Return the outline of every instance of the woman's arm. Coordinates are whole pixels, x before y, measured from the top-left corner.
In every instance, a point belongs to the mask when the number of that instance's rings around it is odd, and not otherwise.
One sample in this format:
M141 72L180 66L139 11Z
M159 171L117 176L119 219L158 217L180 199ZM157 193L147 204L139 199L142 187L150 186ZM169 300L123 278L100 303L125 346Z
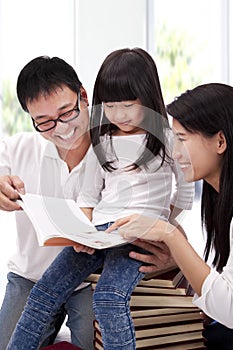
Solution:
M174 260L179 267L183 272L185 276L197 294L201 296L201 289L204 281L210 272L210 268L198 255L178 228L168 222L161 220L156 220L152 218L138 215L134 215L118 220L111 226L111 230L118 228L121 235L125 238L131 241L139 238L150 242L153 241L163 242L167 245Z
M155 241L164 242L168 247L175 261L197 294L194 298L194 303L209 316L229 328L233 328L233 317L232 319L233 310L233 248L231 248L230 255L227 264L224 268L222 273L218 273L215 269L211 269L195 251L178 228L165 221L152 219L148 217L136 215L117 220L110 228L113 229L119 228L119 232L130 241L140 238L151 241ZM230 246L233 247L233 241Z
M194 290L200 297L203 283L209 274L210 272L210 268L196 252L184 236L179 230L178 228L174 227L171 231L164 234L163 239L164 243L167 244L174 259L177 264L182 271L184 275L191 285Z

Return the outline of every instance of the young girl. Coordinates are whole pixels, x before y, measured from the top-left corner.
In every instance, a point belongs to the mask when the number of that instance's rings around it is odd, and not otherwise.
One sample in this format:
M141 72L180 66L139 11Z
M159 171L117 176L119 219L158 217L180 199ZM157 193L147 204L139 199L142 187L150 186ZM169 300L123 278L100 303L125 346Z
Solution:
M222 84L213 83L200 86L183 94L168 106L167 111L173 118L173 127L175 136L174 157L178 160L187 181L197 181L203 178L202 209L202 220L205 227L207 236L205 254L205 262L199 257L178 229L164 221L152 222L150 218L132 216L116 222L113 228L122 226L120 230L123 236L129 238L143 236L144 239L166 242L175 260L196 292L194 303L206 314L204 335L208 349L215 349L228 350L233 349L233 234L232 218L233 214L233 117L233 87Z
M78 203L92 220L99 230L105 230L117 219L133 213L144 214L152 218L160 218L167 220L183 209L190 209L193 196L193 185L187 184L177 166L171 158L169 129L156 66L150 55L141 49L123 49L112 52L104 61L97 76L94 88L91 121L91 136L93 149L87 155L86 162L85 179ZM78 254L72 247L66 247L47 270L30 295L27 305L7 349L22 348L37 349L42 339L48 323L57 309L67 298L77 285L98 268L104 268L94 293L94 312L100 326L104 349L136 349L134 326L130 314L130 296L135 287L145 275L138 270L142 263L129 258L129 253L132 249L131 244L121 246L94 252L91 248L77 247ZM175 173L177 188L172 199L172 177Z

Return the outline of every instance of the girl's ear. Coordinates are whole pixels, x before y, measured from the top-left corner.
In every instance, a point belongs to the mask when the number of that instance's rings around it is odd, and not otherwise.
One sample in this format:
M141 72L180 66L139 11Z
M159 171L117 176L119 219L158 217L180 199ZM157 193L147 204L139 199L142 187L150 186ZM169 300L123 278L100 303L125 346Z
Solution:
M223 132L221 131L219 131L217 135L217 140L218 144L217 153L220 154L224 153L227 147L227 144L225 136Z
M86 105L87 108L89 105L87 94L86 90L82 87L84 86L81 86L80 91L81 101L83 101Z

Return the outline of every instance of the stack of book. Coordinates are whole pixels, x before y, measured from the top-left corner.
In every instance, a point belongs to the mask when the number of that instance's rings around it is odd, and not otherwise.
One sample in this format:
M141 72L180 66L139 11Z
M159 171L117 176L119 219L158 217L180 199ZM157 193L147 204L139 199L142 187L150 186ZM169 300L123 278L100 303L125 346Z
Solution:
M192 303L192 291L189 286L182 273L178 269L174 267L155 276L146 276L138 285L132 294L130 305L131 307L131 313L135 327L137 349L148 350L154 350L158 349L165 350L195 350L205 349L204 340L202 336L203 324L200 314L200 310ZM95 319L94 324L95 335L94 346L96 350L102 350L103 348L100 329L97 321ZM87 279L91 282L94 290L100 274L93 274Z

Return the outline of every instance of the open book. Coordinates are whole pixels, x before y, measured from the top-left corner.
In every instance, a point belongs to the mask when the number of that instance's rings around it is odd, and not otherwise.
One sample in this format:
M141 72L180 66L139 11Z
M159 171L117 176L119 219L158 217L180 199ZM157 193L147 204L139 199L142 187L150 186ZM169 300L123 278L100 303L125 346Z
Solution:
M109 233L102 231L98 231L78 206L75 200L36 195L28 193L24 195L20 195L21 199L16 201L27 214L33 225L37 234L38 241L40 246L71 246L78 243L97 249L103 249L129 243L121 237L117 231Z

